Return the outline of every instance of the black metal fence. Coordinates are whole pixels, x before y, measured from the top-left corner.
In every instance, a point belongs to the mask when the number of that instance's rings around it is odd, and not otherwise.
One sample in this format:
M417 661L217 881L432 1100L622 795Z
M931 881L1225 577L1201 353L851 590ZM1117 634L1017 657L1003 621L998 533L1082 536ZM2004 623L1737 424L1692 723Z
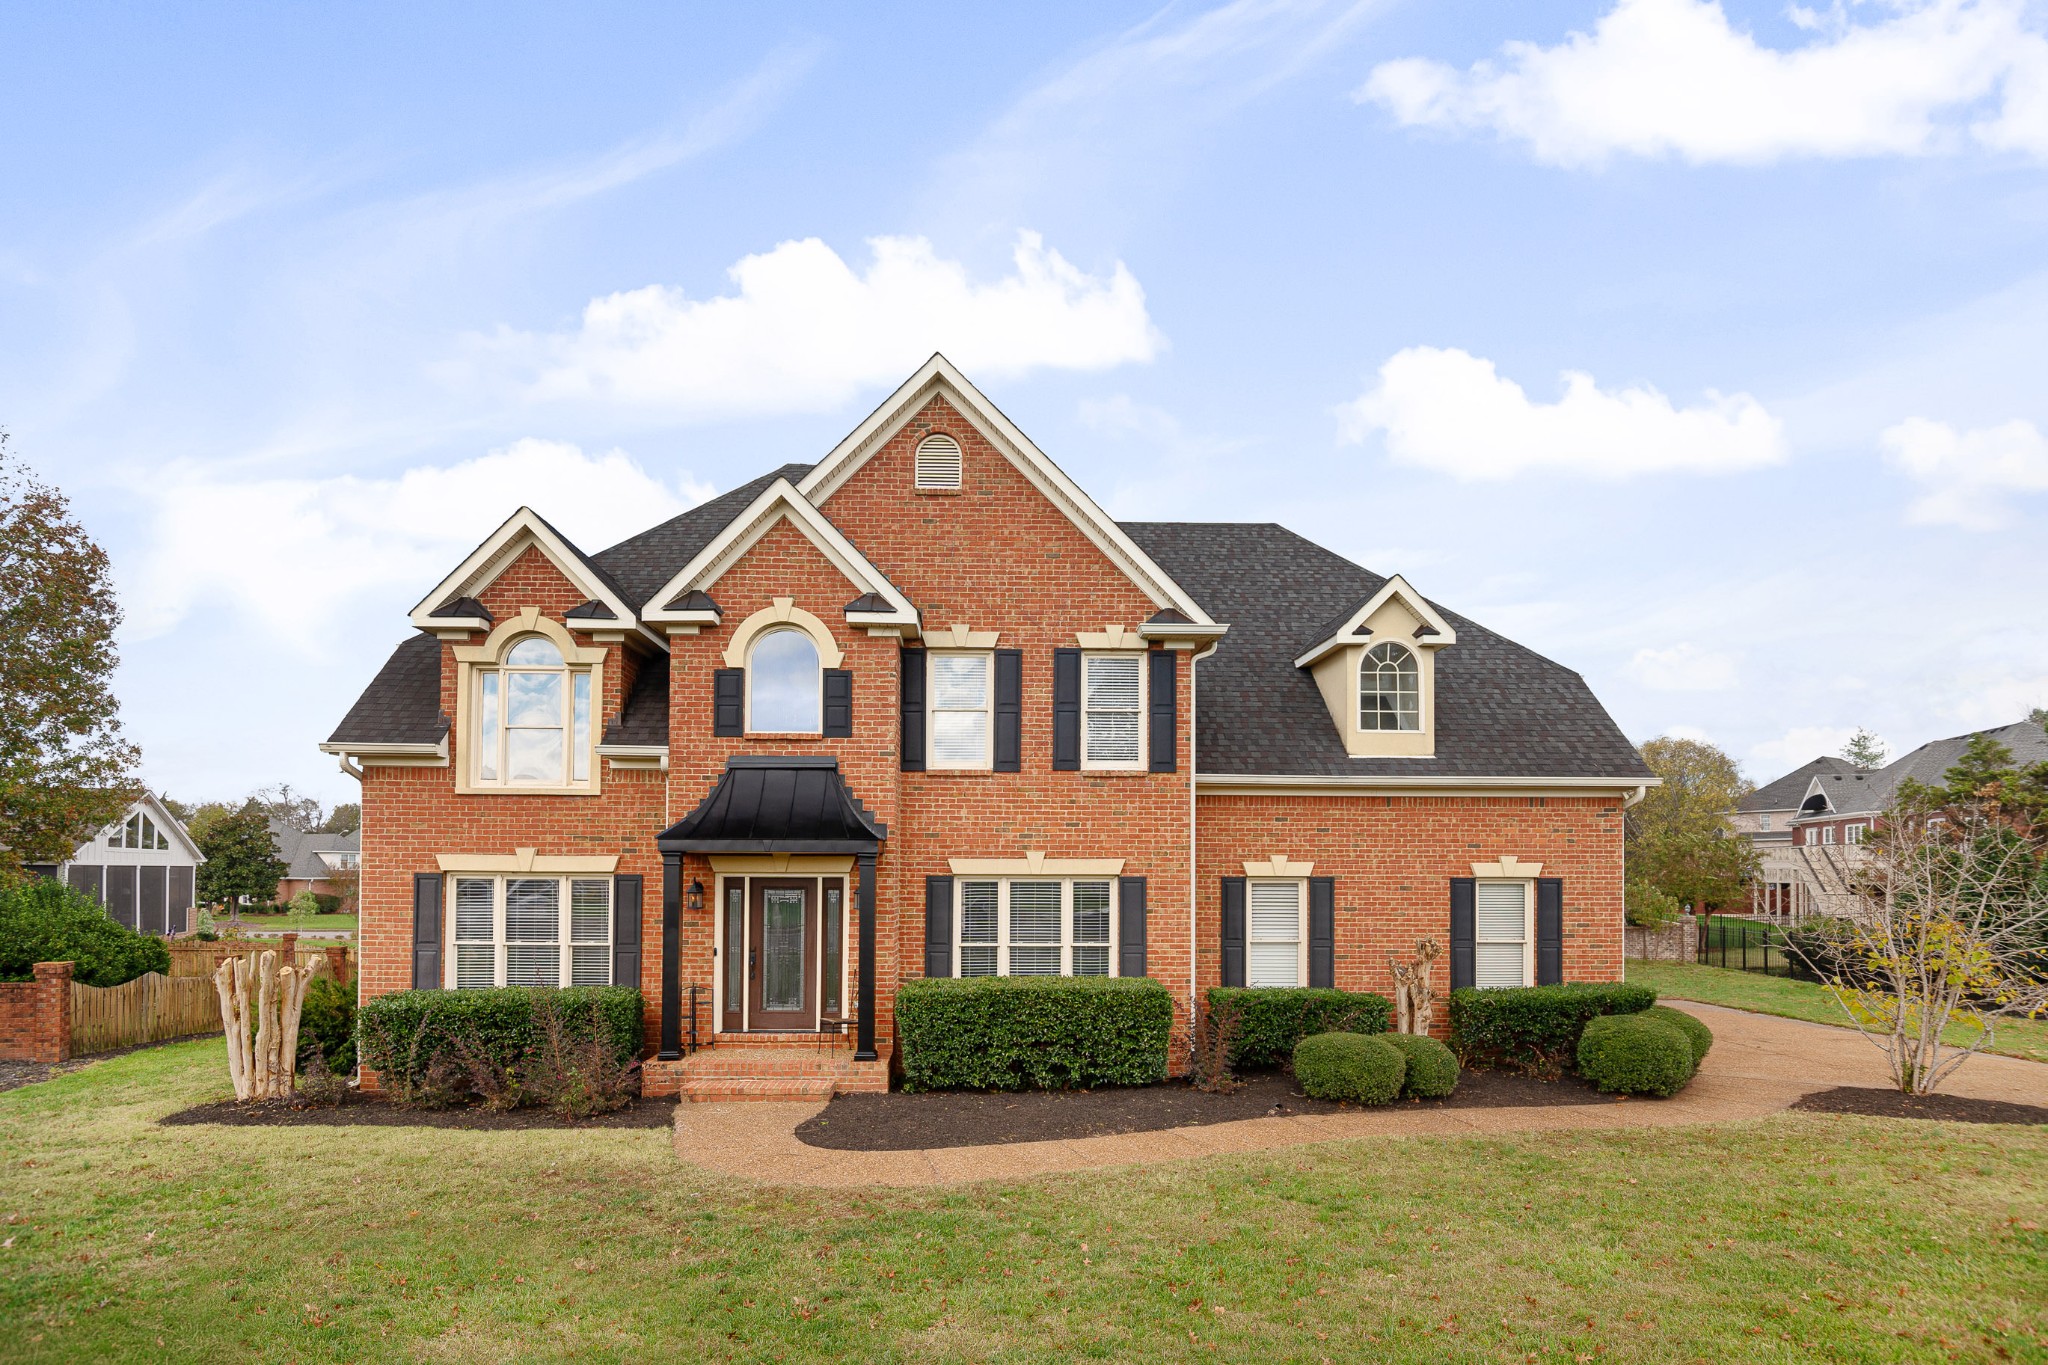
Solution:
M1774 975L1792 975L1794 966L1786 953L1784 928L1774 923L1725 915L1700 916L1695 959L1701 965Z

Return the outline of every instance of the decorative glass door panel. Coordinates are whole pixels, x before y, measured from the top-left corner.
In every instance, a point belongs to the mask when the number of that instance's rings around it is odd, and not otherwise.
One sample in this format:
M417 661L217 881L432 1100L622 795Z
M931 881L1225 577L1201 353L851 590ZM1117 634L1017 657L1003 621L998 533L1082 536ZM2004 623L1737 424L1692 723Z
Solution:
M751 948L748 968L749 1028L764 1030L812 1029L816 1026L815 993L817 937L814 931L815 881L756 879L752 881Z

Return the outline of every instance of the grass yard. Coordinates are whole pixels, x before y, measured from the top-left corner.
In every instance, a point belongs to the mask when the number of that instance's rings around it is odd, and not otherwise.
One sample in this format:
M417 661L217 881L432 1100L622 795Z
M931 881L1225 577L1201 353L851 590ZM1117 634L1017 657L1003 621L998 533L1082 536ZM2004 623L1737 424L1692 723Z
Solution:
M438 1133L396 1128L158 1128L157 1116L226 1093L221 1043L208 1040L137 1052L0 1096L1 1313L9 1361L999 1360L1444 1361L1983 1361L2048 1357L2048 1131L1797 1115L1715 1129L1342 1143L1193 1164L1050 1178L1013 1186L858 1193L766 1189L705 1177L674 1161L668 1131Z
M345 931L353 935L357 930L360 918L356 915L287 912L276 915L242 915L240 922L245 932L254 931L265 934L317 930L330 932ZM231 922L226 916L216 916L216 929L225 929Z
M1626 964L1626 979L1651 986L1663 997L1683 999L1845 1027L1850 1026L1840 1007L1823 986L1782 977L1695 964L1630 960ZM1994 1052L2048 1063L2048 1020L2006 1019L1996 1024ZM1952 1024L1944 1039L1960 1047L1969 1041L1966 1031Z

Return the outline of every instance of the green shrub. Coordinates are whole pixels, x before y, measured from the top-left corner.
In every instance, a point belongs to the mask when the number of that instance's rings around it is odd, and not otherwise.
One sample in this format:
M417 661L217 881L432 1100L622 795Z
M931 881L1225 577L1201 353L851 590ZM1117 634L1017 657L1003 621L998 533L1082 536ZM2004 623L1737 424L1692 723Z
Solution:
M1345 1032L1326 1032L1302 1039L1292 1053L1295 1078L1307 1095L1322 1100L1378 1105L1389 1103L1401 1093L1407 1066L1405 1053L1385 1036Z
M642 998L632 986L560 988L501 988L466 990L412 990L375 997L363 1003L356 1018L360 1063L379 1073L402 1103L418 1103L473 1092L506 1108L522 1101L520 1084L548 1031L548 1014L557 1016L571 1038L599 1039L622 1069L630 1066L642 1047ZM499 1093L476 1079L481 1071L503 1077ZM546 1100L542 1095L524 1095L524 1101Z
M1671 923L1685 913L1682 904L1675 898L1648 881L1638 879L1625 882L1624 897L1625 920L1628 924L1653 928Z
M1812 916L1786 930L1784 950L1790 973L1795 979L1818 983L1828 980L1844 980L1854 984L1869 976L1867 967L1860 961L1853 945L1855 925L1844 917Z
M1166 1079L1173 1004L1167 988L1148 978L1062 977L923 978L904 983L896 998L896 1018L905 1090L1016 1090L1152 1084Z
M169 953L161 939L136 932L111 919L97 901L61 882L38 878L0 890L0 981L30 981L37 962L73 961L75 982L101 987L117 986L152 971L169 974Z
M1579 1037L1589 1020L1606 1015L1636 1013L1656 1003L1655 991L1647 987L1620 983L1585 983L1521 988L1487 989L1461 988L1450 993L1451 1046L1466 1064L1515 1066L1534 1071L1555 1071L1569 1065L1576 1053Z
M1695 1068L1704 1060L1713 1043L1713 1035L1708 1025L1693 1015L1667 1005L1655 1005L1642 1012L1642 1017L1658 1019L1674 1027L1688 1039Z
M302 890L291 898L288 904L289 911L302 916L310 916L320 912L316 896L309 890Z
M1459 1081L1461 1069L1455 1054L1443 1043L1427 1035L1388 1033L1381 1036L1404 1054L1406 1061L1405 1079L1401 1091L1402 1098L1443 1098L1453 1093Z
M355 1069L356 1061L356 994L353 988L341 984L324 974L315 978L307 990L300 1017L299 1054L304 1057L309 1049L319 1053L326 1071L334 1075L346 1076Z
M334 914L340 910L342 903L342 896L324 893L313 893L317 914Z
M1665 1021L1639 1014L1595 1018L1586 1024L1577 1048L1578 1071L1604 1092L1668 1097L1682 1088L1695 1074L1692 1047L1685 1034Z
M1215 987L1208 990L1209 1009L1234 1008L1238 1019L1236 1039L1229 1056L1233 1067L1277 1066L1288 1060L1302 1039L1325 1032L1378 1033L1386 1031L1392 1016L1392 1004L1386 997L1373 993L1321 988L1274 988Z

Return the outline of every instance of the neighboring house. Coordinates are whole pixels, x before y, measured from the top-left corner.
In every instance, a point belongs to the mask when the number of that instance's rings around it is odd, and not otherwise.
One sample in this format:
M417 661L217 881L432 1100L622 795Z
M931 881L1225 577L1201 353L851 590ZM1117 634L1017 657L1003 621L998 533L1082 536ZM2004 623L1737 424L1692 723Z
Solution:
M1738 831L1749 835L1762 857L1762 871L1753 904L1759 913L1847 915L1856 905L1846 875L1864 855L1861 846L1890 804L1899 783L1909 779L1927 786L1939 786L1979 732L2007 748L2020 768L2048 760L2048 731L2033 721L2020 721L2006 726L1930 741L1878 770L1862 770L1842 759L1820 758L1758 790L1740 804L1736 816Z
M123 818L80 846L67 862L34 870L64 881L100 901L112 918L142 932L167 936L189 932L197 866L206 861L181 823L152 795L146 794L131 805Z
M273 843L288 869L277 888L276 901L282 905L301 892L308 891L322 895L340 894L332 879L335 874L356 869L360 864L360 833L336 834L319 831L302 831L272 817L269 824Z
M1578 675L1276 525L1116 522L944 359L936 356L818 463L785 466L604 551L589 555L523 507L422 599L400 644L324 746L362 781L361 989L630 982L648 999L649 1094L814 1094L819 1053L752 1043L852 1036L825 1088L885 1087L897 986L920 975L1151 975L1175 993L1182 1039L1197 992L1215 983L1390 990L1388 959L1432 935L1449 945L1438 986L1614 980L1622 973L1622 811L1655 779Z

